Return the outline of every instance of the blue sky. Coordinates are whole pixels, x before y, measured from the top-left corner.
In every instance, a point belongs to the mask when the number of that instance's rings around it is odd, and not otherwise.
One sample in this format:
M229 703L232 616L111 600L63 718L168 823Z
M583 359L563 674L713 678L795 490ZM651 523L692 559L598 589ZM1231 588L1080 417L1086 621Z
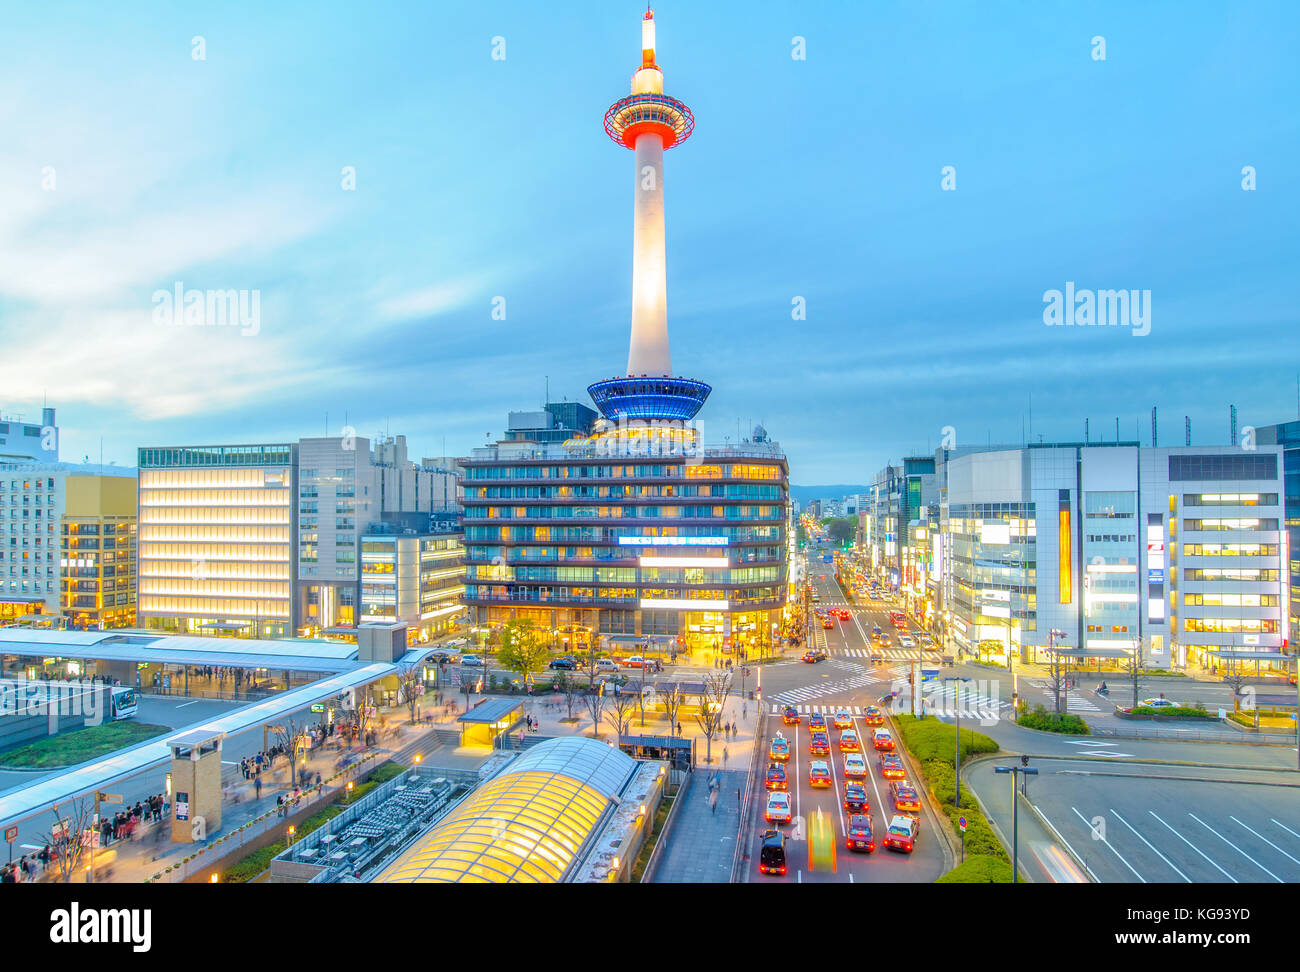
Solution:
M1297 416L1297 120L1299 3L664 2L655 6L666 89L695 110L695 137L666 156L670 328L676 369L715 385L701 419L710 440L762 423L789 451L794 482L864 482L887 460L936 446L946 425L963 441L1017 441L1032 404L1034 438L1079 439L1087 415L1095 433L1149 436L1149 408L1159 405L1163 444L1179 442L1187 413L1196 443L1226 443L1230 402L1248 426ZM462 454L500 432L507 410L538 405L548 376L552 396L585 399L585 385L624 367L630 306L632 154L609 143L600 121L639 61L638 3L488 3L135 4L119 7L50 2L8 10L0 59L0 409L34 418L45 395L59 410L64 458L98 455L131 465L138 445L267 441L340 430L405 432L415 455ZM1065 286L1151 290L1152 329L1044 327L1043 292ZM185 287L260 291L261 329L167 327L153 321L153 292ZM956 191L941 190L942 168L956 167ZM807 320L791 320L792 298L806 298ZM356 190L341 189L342 167L355 166ZM1242 191L1245 165L1256 167L1257 190ZM806 60L791 58L793 37L805 38ZM496 296L506 298L506 320L491 317ZM206 60L192 59L193 37L204 38ZM1105 37L1106 60L1091 57L1096 36ZM505 38L505 60L491 58L496 36Z

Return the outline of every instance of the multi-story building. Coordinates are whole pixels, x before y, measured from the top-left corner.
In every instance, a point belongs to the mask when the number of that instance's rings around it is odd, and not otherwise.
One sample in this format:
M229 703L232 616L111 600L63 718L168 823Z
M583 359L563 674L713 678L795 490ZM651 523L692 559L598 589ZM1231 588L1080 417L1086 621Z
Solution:
M358 624L361 576L359 565L362 538L370 524L411 513L446 511L448 496L456 495L452 474L415 465L408 458L404 435L372 442L364 436L305 437L296 443L140 450L140 625L154 629L199 634L268 637L350 633Z
M950 641L963 650L1035 660L1047 648L1069 649L1081 659L1123 658L1137 648L1148 667L1180 667L1193 663L1217 669L1246 663L1280 668L1287 591L1283 555L1281 449L1261 446L1256 452L1233 447L1146 448L1123 442L1110 445L1063 443L935 456L946 496L941 515L944 614Z
M938 485L935 475L935 461L932 456L906 457L901 465L889 465L876 474L870 495L864 504L867 508L867 519L863 520L864 536L869 561L876 579L893 587L915 586L919 580L912 559L919 554L910 542L912 525L924 526L920 519L922 507L937 506Z
M134 549L134 470L107 466L21 460L0 463L0 621L13 621L35 613L58 617L65 607L75 606L78 610L66 612L69 622L92 627L110 619L114 625L129 620L134 608L131 583L124 584L120 574L124 565L129 575ZM85 556L69 557L67 538L84 533Z
M293 636L296 625L295 589L299 559L297 475L299 446L292 443L139 449L138 623L141 627L164 632L270 638Z
M42 420L40 425L25 422L15 417L0 415L0 462L17 462L26 460L51 463L59 460L58 432L54 407L44 407L42 411Z
M65 480L66 500L61 522L60 559L61 583L61 611L74 628L90 630L136 626L137 481L133 475L72 475Z
M684 648L769 645L787 597L788 464L775 443L759 442L705 449L690 460L600 456L599 442L568 446L501 442L464 458L465 598L471 622L481 629L524 617L544 628L602 634L671 636Z
M1261 445L1277 445L1283 448L1286 559L1289 575L1289 600L1288 639L1293 647L1300 641L1300 420L1256 428L1256 444Z
M423 530L392 522L370 524L361 542L361 622L405 622L410 643L423 642L450 632L462 610L464 575L460 527L454 524L430 525L427 518Z

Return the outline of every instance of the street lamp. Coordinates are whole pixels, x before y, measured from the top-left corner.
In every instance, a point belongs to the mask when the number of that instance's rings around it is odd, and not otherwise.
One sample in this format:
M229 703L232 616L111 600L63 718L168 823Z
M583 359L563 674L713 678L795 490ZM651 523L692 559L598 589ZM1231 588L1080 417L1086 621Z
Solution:
M959 810L961 797L960 780L960 706L958 702L958 692L954 688L955 738L955 784L956 788L955 805ZM970 677L954 676L949 676L942 679L942 683L957 682L970 682Z
M1013 812L1013 883L1018 883L1018 800L1019 776L1027 776L1038 775L1038 770L1027 765L1029 756L1021 756L1022 763L1018 766L997 766L994 771L998 774L1012 774L1013 785L1012 790Z

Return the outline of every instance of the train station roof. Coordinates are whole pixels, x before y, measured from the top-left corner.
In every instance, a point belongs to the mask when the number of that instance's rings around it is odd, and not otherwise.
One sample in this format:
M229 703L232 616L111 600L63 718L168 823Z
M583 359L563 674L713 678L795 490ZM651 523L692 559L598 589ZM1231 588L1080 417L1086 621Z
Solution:
M635 772L637 761L607 743L584 737L562 737L542 742L519 756L495 777L482 784L457 807L378 875L376 883L490 882L559 883Z

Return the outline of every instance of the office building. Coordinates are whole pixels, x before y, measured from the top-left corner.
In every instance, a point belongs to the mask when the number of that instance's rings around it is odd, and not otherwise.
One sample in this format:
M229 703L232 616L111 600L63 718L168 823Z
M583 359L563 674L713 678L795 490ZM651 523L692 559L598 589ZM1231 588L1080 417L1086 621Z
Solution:
M0 414L0 463L28 461L51 463L59 461L59 431L56 423L55 408L44 407L40 424L27 423L18 417Z
M1283 450L1284 481L1285 533L1287 552L1285 559L1289 576L1289 628L1288 639L1294 652L1300 633L1300 420L1256 428L1256 445L1279 445Z
M410 643L424 642L451 632L463 610L464 574L460 527L454 523L431 524L426 516L423 530L396 522L372 523L361 540L361 622L405 623Z

